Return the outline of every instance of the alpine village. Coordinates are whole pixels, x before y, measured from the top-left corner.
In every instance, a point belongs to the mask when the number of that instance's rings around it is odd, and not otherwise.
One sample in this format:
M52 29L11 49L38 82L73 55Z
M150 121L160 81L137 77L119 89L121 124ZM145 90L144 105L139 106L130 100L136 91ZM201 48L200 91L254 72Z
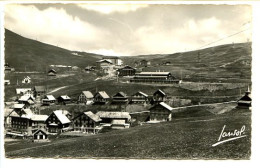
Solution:
M217 140L224 124L231 131L245 125L248 137L250 137L251 111L251 43L236 43L217 46L199 50L168 54L129 56L107 56L83 52L72 51L27 38L5 29L4 100L4 121L5 151L6 157L34 157L91 158L95 157L138 158L220 158L247 158L250 154L250 138L238 140L225 146L211 147ZM238 146L240 152L229 152L234 146ZM211 149L216 151L211 153Z

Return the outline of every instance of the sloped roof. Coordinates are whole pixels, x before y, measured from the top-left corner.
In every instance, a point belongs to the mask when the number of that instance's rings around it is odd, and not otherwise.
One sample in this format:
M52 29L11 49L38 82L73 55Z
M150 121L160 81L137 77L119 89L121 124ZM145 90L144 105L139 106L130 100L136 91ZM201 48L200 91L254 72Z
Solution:
M124 67L119 69L119 70L124 69L137 69L135 68L134 68L128 65L124 66Z
M112 112L100 111L95 114L97 115L101 118L112 118L121 119L119 118L126 119L131 119L131 115L130 117L129 112Z
M24 95L20 97L19 100L20 101L26 101L30 100L30 97L33 101L35 98L31 95Z
M46 98L51 101L55 101L56 100L54 96L52 95L46 95Z
M106 92L104 91L100 91L96 94L98 94L103 98L108 99L106 98L110 98Z
M252 98L248 95L247 95L243 96L243 97L238 100L240 101L252 101Z
M31 88L17 88L16 90L16 94L20 94L28 91L31 91Z
M118 97L118 96L126 98L128 96L123 92L119 92L117 93L112 97Z
M154 94L158 92L164 95L165 95L167 94L160 89L158 89Z
M82 92L86 97L87 98L93 98L94 97L92 93L89 91L82 91Z
M36 115L36 114L32 116L31 119L31 120L36 121L46 121L48 117L47 115Z
M161 102L160 105L164 107L170 111L174 110L173 109L172 107L163 102Z
M70 100L71 98L70 97L66 95L61 95L63 96L59 96L64 100Z
M4 117L5 117L9 116L12 111L13 113L13 109L4 108Z
M45 91L45 87L43 86L35 86L34 88L36 92L44 92Z
M112 64L114 64L109 60L105 59L101 59L103 60L96 61L97 63L106 62Z
M52 69L51 69L47 72L50 73L51 72L56 73L56 70Z
M53 112L57 117L62 124L70 123L71 122L63 112L62 110L57 110Z
M40 129L39 129L32 134L34 135L40 133L40 132L44 134L44 135L48 135L47 134L44 130Z
M90 111L86 112L83 113L86 115L94 121L97 122L102 121L102 120L99 116L95 114Z
M148 97L148 95L140 91L138 91L138 92L133 95L133 96L139 93L144 96L147 97Z
M26 104L14 104L14 109L22 109L25 105Z

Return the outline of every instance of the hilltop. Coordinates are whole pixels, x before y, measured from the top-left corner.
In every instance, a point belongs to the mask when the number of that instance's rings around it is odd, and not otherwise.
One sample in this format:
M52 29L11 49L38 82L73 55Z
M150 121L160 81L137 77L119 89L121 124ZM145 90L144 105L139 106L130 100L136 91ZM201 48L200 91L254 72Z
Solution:
M5 62L9 63L13 67L18 71L33 71L45 71L48 65L66 65L77 66L83 68L89 65L95 64L95 60L96 61L103 56L94 54L82 52L78 52L72 51L55 46L51 45L27 38L21 36L5 28Z

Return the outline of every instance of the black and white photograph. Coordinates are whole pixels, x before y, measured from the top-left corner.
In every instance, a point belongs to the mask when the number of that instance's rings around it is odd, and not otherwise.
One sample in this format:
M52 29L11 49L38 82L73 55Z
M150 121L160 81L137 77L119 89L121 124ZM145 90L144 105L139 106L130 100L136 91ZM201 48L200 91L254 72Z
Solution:
M252 19L252 6L248 4L199 4L129 3L38 3L5 3L4 8L2 41L4 46L3 67L3 107L1 113L3 120L4 158L9 159L27 158L42 159L92 159L201 160L251 160L252 112L257 112L252 109Z

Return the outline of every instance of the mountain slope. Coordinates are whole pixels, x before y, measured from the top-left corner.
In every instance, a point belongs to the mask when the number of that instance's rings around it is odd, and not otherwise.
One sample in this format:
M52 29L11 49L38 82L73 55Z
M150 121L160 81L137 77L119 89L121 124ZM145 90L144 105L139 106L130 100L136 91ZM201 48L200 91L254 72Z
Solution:
M98 60L101 56L93 54L76 52L68 50L62 48L47 44L34 40L29 39L21 36L9 30L5 29L5 61L8 63L18 71L24 71L26 68L26 71L45 71L47 66L52 64L63 65L69 65L74 66L85 67L88 65L94 65L96 60ZM78 53L78 56L72 53Z

